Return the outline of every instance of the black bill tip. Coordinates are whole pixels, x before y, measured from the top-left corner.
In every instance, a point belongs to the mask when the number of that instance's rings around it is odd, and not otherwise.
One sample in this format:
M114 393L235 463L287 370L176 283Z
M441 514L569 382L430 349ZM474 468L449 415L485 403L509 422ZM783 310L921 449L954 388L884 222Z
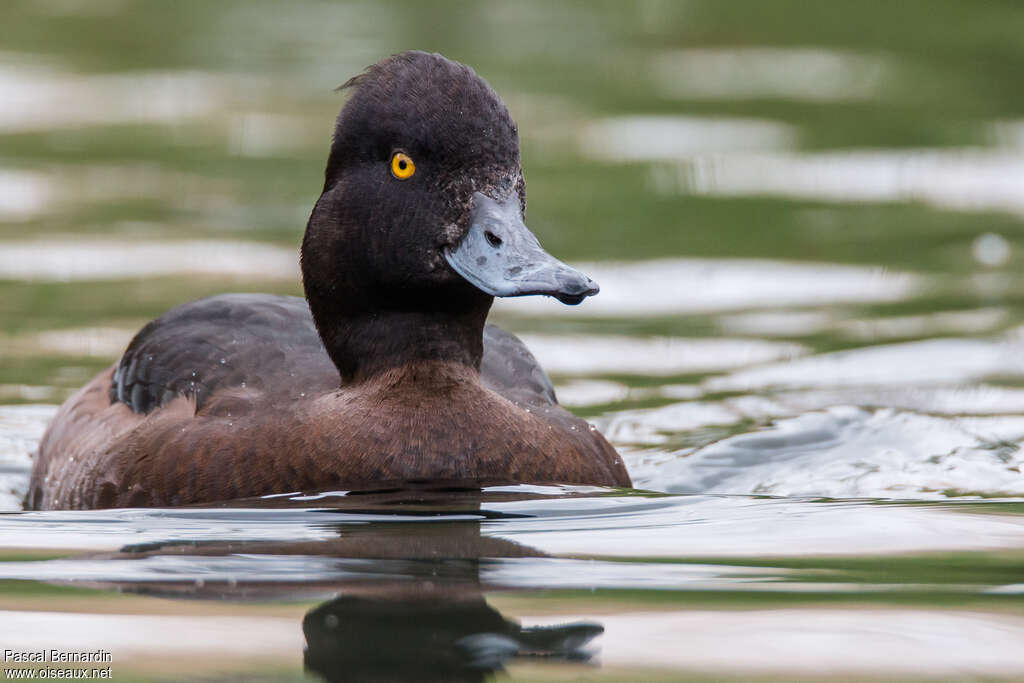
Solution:
M599 285L591 279L578 271L572 271L569 277L564 278L565 280L557 290L550 294L564 304L569 305L577 305L582 302L585 298L596 295L600 290Z

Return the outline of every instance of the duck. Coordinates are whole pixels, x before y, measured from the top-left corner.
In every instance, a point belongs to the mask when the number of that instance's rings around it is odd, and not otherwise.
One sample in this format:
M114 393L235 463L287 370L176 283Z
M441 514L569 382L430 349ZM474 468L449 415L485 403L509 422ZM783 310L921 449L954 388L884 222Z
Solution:
M308 221L298 254L305 298L248 293L221 294L182 304L148 323L134 336L121 358L66 400L43 435L34 460L25 507L32 509L88 509L206 504L292 492L385 490L426 484L462 488L531 483L630 487L631 481L620 456L594 426L559 406L552 382L519 337L485 322L495 297L549 296L571 306L600 291L595 281L549 254L525 224L526 195L517 127L501 98L472 68L438 54L410 51L382 59L338 88L349 94L336 120L321 192Z

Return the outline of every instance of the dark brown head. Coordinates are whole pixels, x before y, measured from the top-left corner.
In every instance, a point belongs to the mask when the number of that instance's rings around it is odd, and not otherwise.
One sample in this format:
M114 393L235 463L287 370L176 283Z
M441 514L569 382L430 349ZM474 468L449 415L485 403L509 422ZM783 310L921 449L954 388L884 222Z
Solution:
M408 52L383 60L342 86L353 93L338 117L322 194L310 218L302 248L302 267L306 293L321 332L344 317L410 312L471 318L481 329L493 296L548 294L573 304L598 291L594 282L548 255L523 223L525 196L516 125L499 96L472 69L436 54Z

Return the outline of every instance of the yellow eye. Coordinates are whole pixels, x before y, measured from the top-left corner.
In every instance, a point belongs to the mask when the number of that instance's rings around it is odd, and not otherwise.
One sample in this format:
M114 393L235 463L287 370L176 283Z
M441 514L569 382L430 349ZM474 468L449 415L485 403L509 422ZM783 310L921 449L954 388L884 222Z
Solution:
M400 152L396 152L393 156L391 162L391 172L398 180L404 180L413 176L415 172L415 165L412 159L404 153Z

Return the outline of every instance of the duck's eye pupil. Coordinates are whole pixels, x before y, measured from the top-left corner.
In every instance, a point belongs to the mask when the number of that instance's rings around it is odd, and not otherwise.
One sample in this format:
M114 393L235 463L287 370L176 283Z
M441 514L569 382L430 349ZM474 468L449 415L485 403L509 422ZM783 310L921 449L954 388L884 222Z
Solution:
M398 164L398 165L401 170L405 170L407 166L407 162L404 160L400 160Z

